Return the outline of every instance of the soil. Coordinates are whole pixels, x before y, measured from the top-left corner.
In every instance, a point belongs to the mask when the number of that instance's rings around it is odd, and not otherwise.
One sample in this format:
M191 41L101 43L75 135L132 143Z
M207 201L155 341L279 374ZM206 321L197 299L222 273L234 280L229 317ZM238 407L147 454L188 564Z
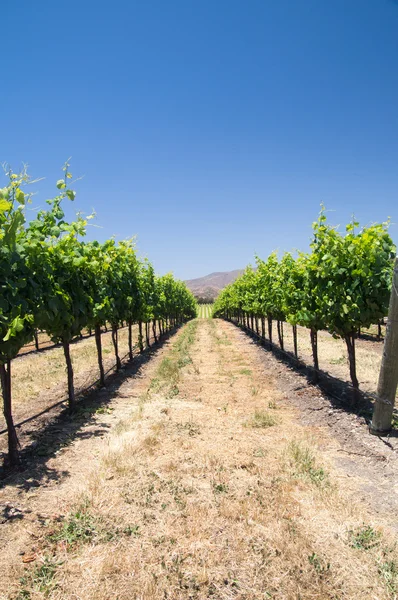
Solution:
M249 335L236 327L236 334L239 340L256 348L256 360L265 375L276 378L278 387L284 395L284 401L297 409L297 416L300 423L309 427L321 427L325 442L322 450L330 456L341 470L343 476L354 479L362 502L369 504L374 512L385 515L390 511L388 518L392 527L398 530L398 432L394 429L389 437L380 437L369 434L369 417L360 416L361 408L357 406L351 407L348 400L346 405L321 391L318 386L309 384L307 375L280 360L269 350L263 348ZM380 348L380 342L358 341L364 344L374 344L376 348ZM328 448L328 441L331 437L334 443Z
M368 514L393 533L398 527L398 487L396 477L398 462L398 437L380 438L369 435L365 418L340 405L309 383L306 376L280 361L241 330L228 322L199 320L198 337L191 354L194 371L179 384L179 395L175 400L156 400L146 409L143 427L149 428L160 417L170 435L162 449L162 461L179 460L182 472L195 458L191 452L212 452L222 461L245 474L254 468L250 457L263 444L271 447L284 444L298 431L306 430L316 441L322 461L330 467L336 480L348 499L360 504ZM23 557L36 552L49 521L55 523L67 513L96 470L115 430L122 423L128 423L140 397L149 389L160 363L170 350L173 337L150 353L138 358L121 373L112 377L106 389L95 391L86 398L78 415L70 418L64 413L54 420L39 424L42 431L38 436L33 429L24 429L22 440L24 447L24 471L11 474L2 481L0 492L0 571L6 575L0 585L0 598L9 598L8 589L14 589L23 569ZM285 426L271 428L266 442L262 430L246 436L244 422L258 402L278 405ZM186 441L179 443L179 454L166 444L183 430L187 435ZM145 475L155 470L156 455L152 458L148 456ZM90 591L86 598L113 597L109 591L102 596ZM67 598L84 598L76 591ZM307 595L312 598L328 598L333 596ZM298 597L286 592L286 598ZM191 598L188 594L173 597ZM181 458L181 447L185 453Z

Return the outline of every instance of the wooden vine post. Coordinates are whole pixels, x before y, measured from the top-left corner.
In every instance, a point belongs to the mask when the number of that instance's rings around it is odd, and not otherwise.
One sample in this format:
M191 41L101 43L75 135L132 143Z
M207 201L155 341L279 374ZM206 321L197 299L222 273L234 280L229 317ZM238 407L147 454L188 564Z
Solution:
M370 432L377 435L387 434L391 430L392 424L392 419L398 382L398 258L396 258L394 267L393 282L390 299L388 319L385 338L381 368L378 381L377 396L374 409Z

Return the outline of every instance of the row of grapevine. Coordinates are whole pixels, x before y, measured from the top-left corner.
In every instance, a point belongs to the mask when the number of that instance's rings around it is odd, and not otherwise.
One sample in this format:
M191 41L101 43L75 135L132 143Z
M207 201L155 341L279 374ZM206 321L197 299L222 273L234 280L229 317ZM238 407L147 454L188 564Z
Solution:
M196 301L185 285L170 274L160 277L156 276L152 265L147 260L139 261L132 240L117 242L112 238L104 243L83 241L88 221L79 214L74 222L66 222L62 203L67 199L74 201L75 193L69 186L72 175L66 162L63 178L57 181L58 195L47 201L49 208L38 212L35 219L28 221L26 217L26 205L32 199L25 186L31 182L26 170L18 174L8 171L9 184L0 191L0 372L4 411L8 435L8 459L11 466L19 464L18 442L12 414L11 375L11 363L23 345L31 341L37 329L46 332L53 342L62 344L66 363L69 406L73 408L75 401L72 361L70 355L70 343L81 335L82 329L91 328L95 331L100 384L105 384L101 342L101 327L110 322L117 369L121 367L118 346L118 328L122 322L127 322L129 329L129 354L132 359L132 323L139 323L139 343L142 350L144 333L149 340L149 323L152 323L154 339L168 329L196 315Z
M355 341L358 330L362 327L366 328L382 319L387 313L392 280L393 260L396 250L388 231L388 223L374 224L359 230L359 223L353 222L347 225L345 233L341 234L337 228L328 224L323 206L319 218L313 225L313 237L310 253L301 253L295 258L289 253L284 254L279 261L276 253L271 254L266 261L256 257L257 268L247 267L243 275L221 292L214 305L213 315L233 320L253 329L253 319L260 320L262 329L261 334L265 339L265 322L268 321L268 337L272 344L272 322L276 320L280 347L284 350L283 335L283 321L290 323L293 328L294 354L297 358L297 324L309 328L315 373L316 377L319 369L317 339L319 330L327 330L334 336L346 340L351 380L355 390L359 386L356 372Z

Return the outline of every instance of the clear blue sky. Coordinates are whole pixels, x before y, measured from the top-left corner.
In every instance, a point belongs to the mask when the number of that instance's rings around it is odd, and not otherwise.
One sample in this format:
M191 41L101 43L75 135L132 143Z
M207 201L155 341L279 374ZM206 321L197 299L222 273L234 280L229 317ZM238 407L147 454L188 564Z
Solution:
M45 176L34 204L39 207L55 190L53 184L65 159L72 155L72 174L85 176L76 186L78 194L73 208L88 213L95 207L99 229L90 229L89 237L103 239L115 235L122 238L137 235L139 252L152 260L158 273L171 270L182 279L245 266L256 252L265 258L271 250L306 249L321 200L328 206L333 224L347 222L353 212L363 224L388 218L398 223L398 3L391 0L121 0L105 1L5 0L1 1L2 87L0 98L0 161L7 161L16 169L26 161L33 177ZM392 225L391 233L398 242L398 225Z

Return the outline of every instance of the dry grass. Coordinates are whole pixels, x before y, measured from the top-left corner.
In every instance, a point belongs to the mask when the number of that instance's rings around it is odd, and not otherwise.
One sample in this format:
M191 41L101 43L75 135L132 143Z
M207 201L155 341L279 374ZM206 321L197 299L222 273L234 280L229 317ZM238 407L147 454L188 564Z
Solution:
M204 319L185 328L150 380L141 382L143 394L137 398L133 416L113 430L84 487L75 496L64 519L42 535L37 560L27 568L21 583L15 586L14 598L69 600L132 600L209 600L260 600L393 599L397 584L397 553L380 524L375 522L335 480L334 471L319 449L317 429L309 433L299 425L272 382L263 376L256 360L256 349L245 340L238 341L233 328L222 322L212 323ZM260 422L274 416L258 406L278 406L278 426L241 427L251 417ZM168 394L176 384L180 392L175 396ZM241 370L251 369L250 376ZM201 365L198 373L193 364Z
M63 397L66 392L66 382L65 361L62 347L57 347L41 353L35 353L20 357L12 362L12 382L14 414L16 420L27 412L32 414L32 404L39 410L55 401L59 396ZM82 388L95 381L98 377L97 355L94 336L71 345L71 354L74 370L77 389ZM111 332L102 334L103 356L105 369L109 368L115 363ZM128 351L128 329L124 328L119 331L119 355L124 356ZM138 327L134 326L134 342L138 336ZM0 416L0 427L3 427L4 421Z
M320 368L334 376L343 380L350 381L349 369L346 346L343 340L334 338L327 332L321 330L318 334L318 347ZM361 389L371 392L376 390L381 361L383 344L364 340L357 340L356 345L357 373ZM309 331L306 328L298 327L297 330L299 357L308 364L312 365L312 354ZM290 325L284 323L284 340L285 350L292 352L294 351L292 329ZM276 325L274 322L273 327L273 339L274 343L278 343Z
M262 409L256 409L254 413L251 417L245 424L246 425L255 428L265 428L273 426L277 423L277 419L271 414L269 412Z

